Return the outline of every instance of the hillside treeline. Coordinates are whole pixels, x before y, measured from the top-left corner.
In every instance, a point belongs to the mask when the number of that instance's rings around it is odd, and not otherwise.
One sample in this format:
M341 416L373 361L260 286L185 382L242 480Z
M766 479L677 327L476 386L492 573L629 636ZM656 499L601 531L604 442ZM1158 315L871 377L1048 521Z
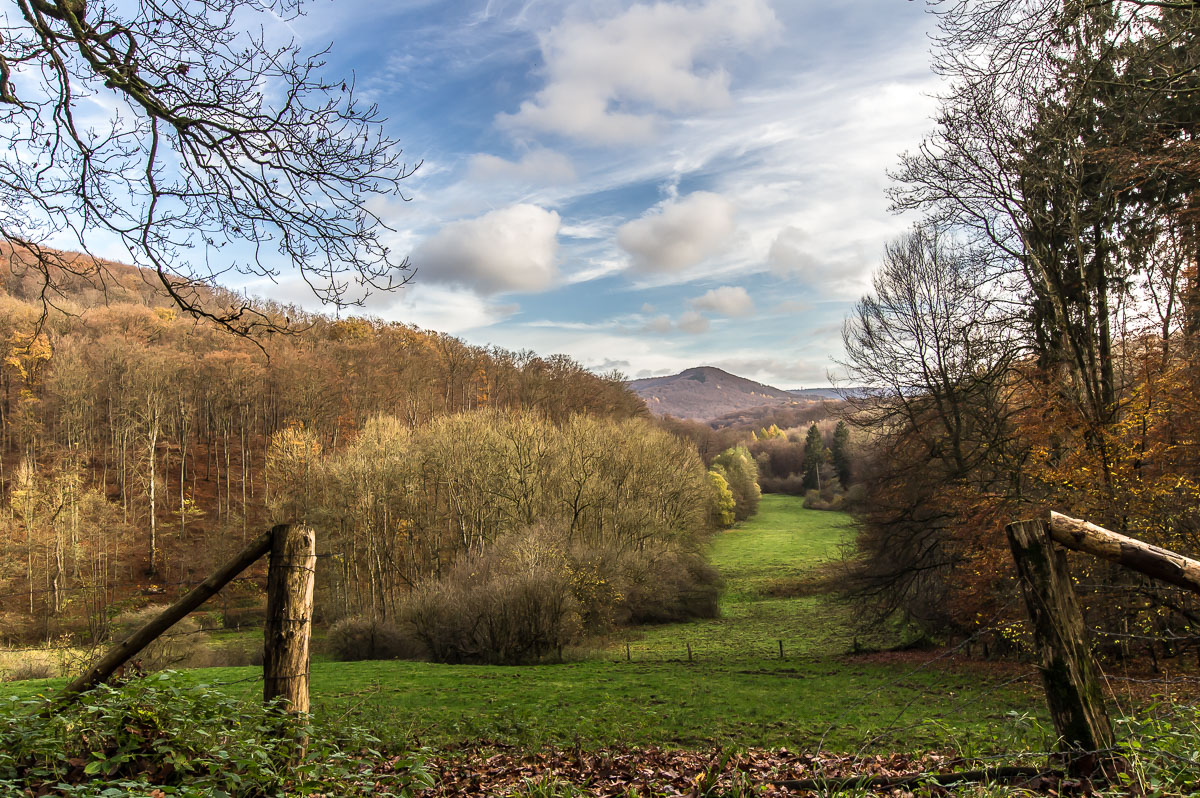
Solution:
M65 629L100 635L111 606L135 593L172 594L199 579L269 520L268 443L280 432L294 433L324 451L337 451L359 438L371 419L387 413L396 429L418 430L448 416L485 410L519 411L553 424L586 425L590 417L619 423L644 414L643 404L616 378L599 378L569 359L471 346L450 336L392 323L360 319L335 320L290 308L260 305L263 318L299 332L237 339L179 314L139 286L137 274L104 292L86 283L75 296L56 296L46 305L28 280L15 271L5 279L9 294L0 297L0 492L3 553L0 557L0 626L8 638L46 637ZM457 466L467 467L498 416L479 414L472 426L459 421Z
M1021 640L1021 616L1003 527L1008 522L1057 510L1187 553L1200 552L1200 173L1200 103L1200 11L1192 4L1018 2L955 3L941 16L935 67L950 79L933 134L901 163L893 196L898 207L923 212L924 224L888 247L871 291L846 325L850 379L874 389L858 401L856 421L873 436L873 457L863 473L871 487L858 596L875 600L880 617L897 611L930 632L968 635L987 628L994 645L1009 646ZM1197 643L1189 631L1200 613L1192 599L1128 572L1081 558L1074 564L1091 624L1106 631L1100 642L1118 653L1144 652L1166 629L1179 631L1172 654Z

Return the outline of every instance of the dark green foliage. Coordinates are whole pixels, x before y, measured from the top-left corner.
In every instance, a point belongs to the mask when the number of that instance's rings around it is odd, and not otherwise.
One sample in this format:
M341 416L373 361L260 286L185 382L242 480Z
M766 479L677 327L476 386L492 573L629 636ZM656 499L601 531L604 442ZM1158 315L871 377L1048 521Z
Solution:
M735 520L744 520L756 513L761 496L761 490L758 483L758 468L754 458L744 445L725 450L714 459L712 469L721 474L726 480L735 500Z
M405 796L430 783L419 758L377 770L381 756L370 750L378 741L361 731L339 729L340 743L331 731L300 721L257 703L245 703L208 687L182 687L177 674L165 672L115 688L102 684L74 702L47 713L47 698L12 698L0 703L0 793L102 796L144 795L160 789L161 794L196 798L216 796L369 795Z
M852 477L849 444L850 433L849 428L844 420L839 420L834 432L830 453L830 459L837 477L843 488L848 488Z
M812 423L808 431L805 442L803 465L803 485L806 490L814 489L819 490L823 487L821 483L821 467L826 461L826 451L822 435L816 423Z

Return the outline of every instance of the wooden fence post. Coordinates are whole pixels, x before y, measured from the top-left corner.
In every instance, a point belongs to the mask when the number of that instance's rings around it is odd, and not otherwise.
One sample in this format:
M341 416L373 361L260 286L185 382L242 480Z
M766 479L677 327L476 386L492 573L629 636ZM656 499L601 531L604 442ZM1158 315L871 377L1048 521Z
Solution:
M1081 754L1111 750L1114 740L1112 728L1104 707L1098 665L1091 654L1082 617L1068 570L1065 553L1055 547L1043 521L1033 520L1009 524L1006 529L1039 652L1039 663L1051 716L1070 769L1081 768Z
M267 616L264 637L263 678L265 703L280 698L284 699L286 710L293 713L308 713L310 709L309 688L310 643L316 559L314 531L305 527L284 525L275 528L269 555L267 597Z
M64 689L63 697L68 698L87 690L106 680L127 661L136 655L178 621L199 607L268 551L279 526L252 540L233 558L176 602L116 646Z

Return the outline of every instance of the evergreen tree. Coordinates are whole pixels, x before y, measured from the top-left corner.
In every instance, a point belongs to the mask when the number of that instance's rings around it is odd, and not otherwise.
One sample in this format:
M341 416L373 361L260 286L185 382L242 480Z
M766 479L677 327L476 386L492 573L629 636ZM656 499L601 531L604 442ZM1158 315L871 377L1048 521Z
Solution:
M820 470L826 459L826 450L823 438L817 424L813 423L809 428L806 438L803 465L803 486L805 490L814 489L820 490L822 488Z
M849 426L842 420L837 423L834 433L830 453L830 457L835 473L843 488L848 488L851 477L851 468L849 448Z

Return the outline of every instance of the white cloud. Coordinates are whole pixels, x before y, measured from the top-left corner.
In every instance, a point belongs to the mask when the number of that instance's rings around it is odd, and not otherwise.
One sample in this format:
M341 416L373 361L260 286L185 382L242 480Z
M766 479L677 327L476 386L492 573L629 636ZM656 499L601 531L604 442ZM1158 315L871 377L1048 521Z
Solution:
M403 322L427 329L455 334L490 327L511 317L520 310L516 304L491 302L471 291L451 286L443 286L417 282L410 285L398 293L389 295L377 294L368 300L366 310L385 319Z
M643 331L658 334L668 334L672 329L673 325L669 316L663 314L655 317L646 322L642 329Z
M645 271L658 273L683 271L718 253L735 230L733 205L721 196L709 192L699 191L678 200L667 201L639 218L623 225L618 229L617 240L622 249L634 256L635 265Z
M737 375L766 382L776 387L787 389L803 387L820 388L830 386L826 364L757 356L751 356L728 358L716 361L713 365Z
M738 286L723 286L711 289L701 296L690 300L690 304L697 310L706 310L730 317L742 317L751 315L755 309L754 303L744 287Z
M532 100L524 101L516 113L497 115L500 126L556 133L598 144L614 144L648 140L656 131L658 121L655 111L684 112L721 107L729 102L730 77L724 69L711 63L714 51L764 42L780 25L765 0L712 0L693 7L672 3L637 4L617 16L598 21L567 21L551 29L540 41L548 81Z
M820 265L817 259L810 251L813 242L805 231L792 226L781 229L769 249L768 262L773 272L786 275L797 274L809 274L818 269Z
M677 323L677 328L682 331L689 334L700 334L705 332L709 329L710 323L706 317L695 311L687 311L681 315Z
M519 161L513 162L493 155L480 153L471 156L468 166L468 178L478 181L513 181L526 184L543 185L570 183L576 181L576 173L571 159L564 154L548 149L538 149L526 153Z
M417 280L463 286L483 295L514 291L538 292L549 288L557 276L557 235L560 225L560 215L533 205L519 204L493 211L476 218L450 223L418 245L410 258L417 269Z

